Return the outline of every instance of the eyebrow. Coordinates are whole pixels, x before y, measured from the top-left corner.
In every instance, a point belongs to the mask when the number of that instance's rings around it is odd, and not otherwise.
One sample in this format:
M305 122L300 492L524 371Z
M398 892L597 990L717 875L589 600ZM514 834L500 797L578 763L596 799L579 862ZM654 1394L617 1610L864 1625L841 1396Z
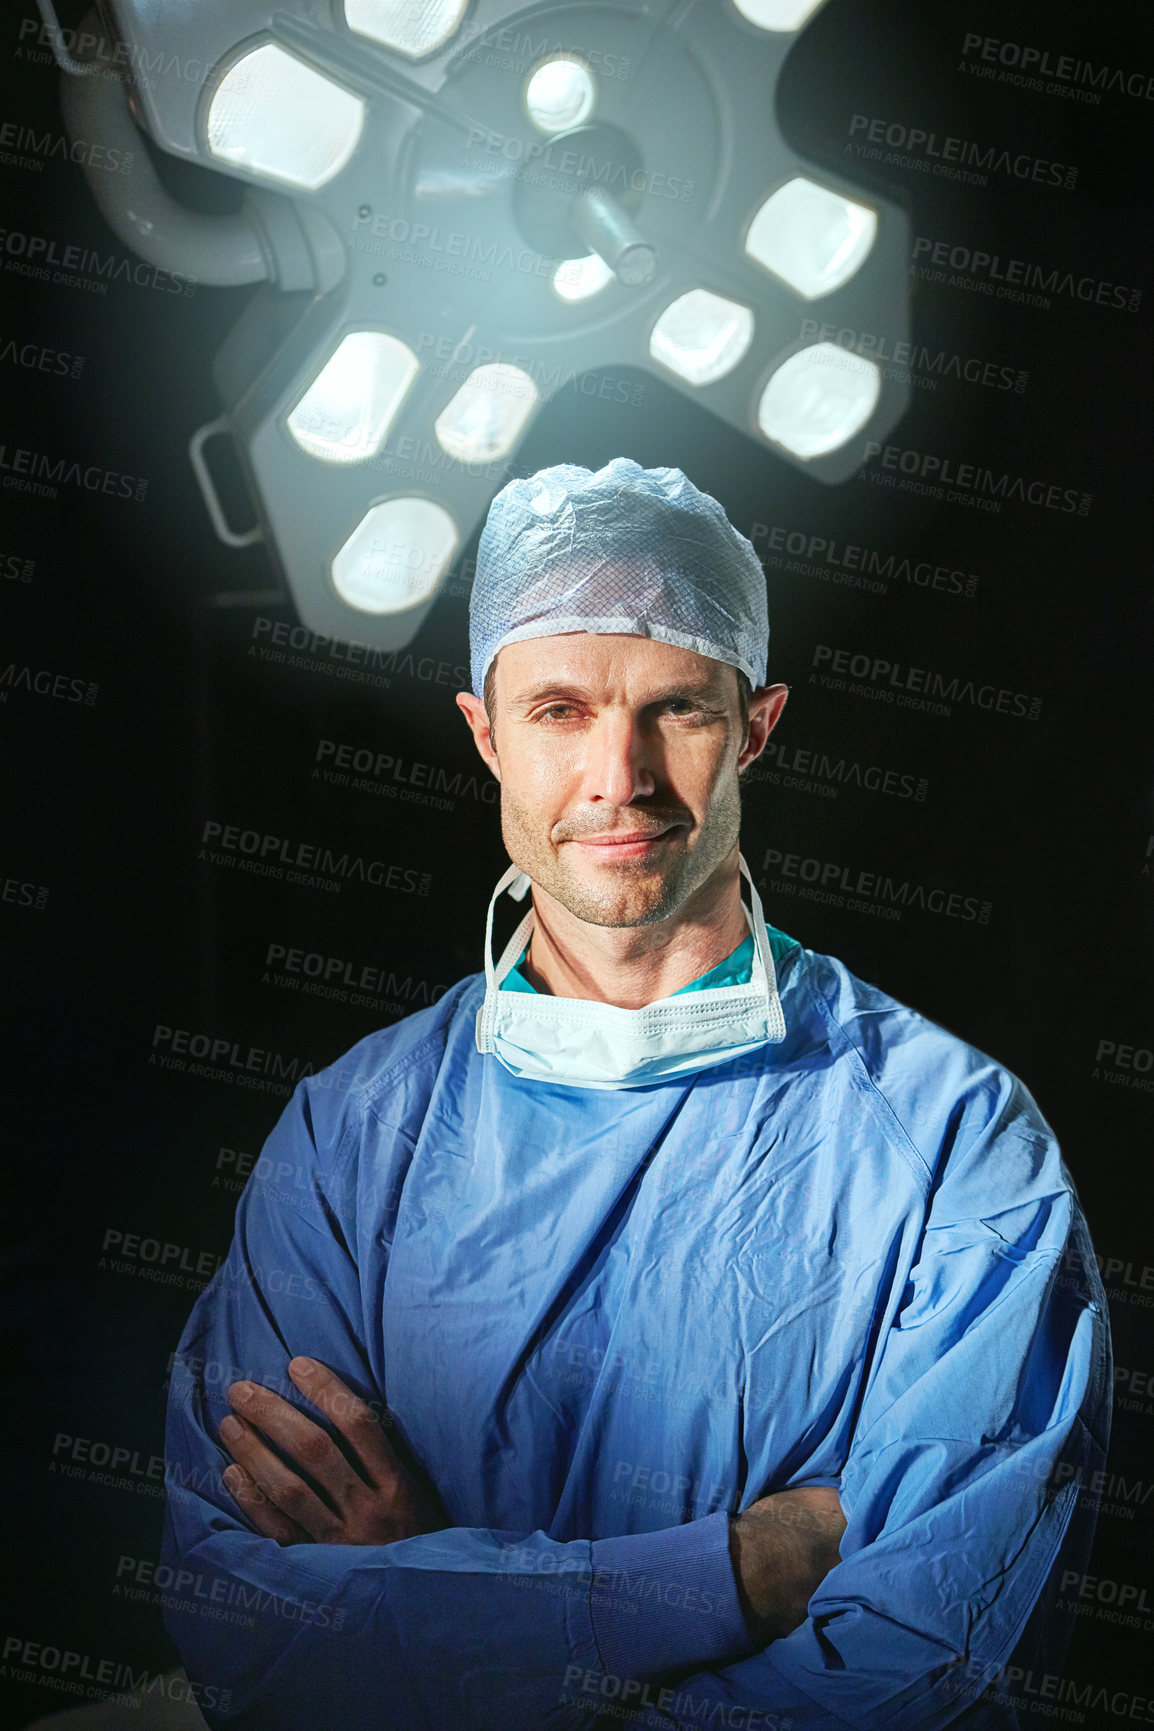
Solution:
M590 688L574 683L551 681L513 693L509 701L511 707L528 707L537 702L567 700L587 701L591 697ZM702 681L686 680L655 691L642 700L641 707L675 698L721 701L722 697L719 682L713 679Z

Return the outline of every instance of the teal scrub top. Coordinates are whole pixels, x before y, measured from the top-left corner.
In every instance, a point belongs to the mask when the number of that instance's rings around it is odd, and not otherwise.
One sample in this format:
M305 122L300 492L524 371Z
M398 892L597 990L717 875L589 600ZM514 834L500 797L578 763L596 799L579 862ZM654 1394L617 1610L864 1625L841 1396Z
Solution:
M755 948L753 936L749 934L729 956L703 975L685 985L672 995L745 983L750 982ZM519 970L527 952L527 945L517 962L501 983L502 990L533 992L537 990Z

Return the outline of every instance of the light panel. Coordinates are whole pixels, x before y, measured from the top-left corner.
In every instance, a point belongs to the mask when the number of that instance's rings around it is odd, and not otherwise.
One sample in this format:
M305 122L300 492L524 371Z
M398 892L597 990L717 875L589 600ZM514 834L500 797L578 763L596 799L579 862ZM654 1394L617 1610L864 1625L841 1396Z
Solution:
M405 343L380 331L357 331L345 336L288 417L287 424L296 443L310 455L329 463L354 463L377 454L420 366L417 357Z
M560 298L568 302L578 302L589 298L614 280L614 271L598 254L594 253L581 258L563 261L553 275L552 286Z
M758 209L745 238L745 252L808 300L836 291L855 274L870 252L877 233L877 213L803 177L797 177L776 190Z
M439 47L453 35L466 11L468 0L344 0L345 20L350 30L415 59Z
M545 62L534 71L526 84L525 101L530 118L543 132L559 133L581 124L592 113L595 97L595 86L589 69L580 62L568 57L558 57Z
M785 33L800 29L825 0L733 0L738 12L750 22L764 30Z
M749 347L754 331L754 316L748 308L704 289L695 289L676 299L660 315L650 337L649 354L692 385L704 385L722 378L738 363Z
M275 44L265 43L241 57L227 70L211 99L205 137L210 151L218 160L299 189L314 190L329 182L351 159L366 119L363 100Z
M774 372L761 394L756 413L758 427L770 439L804 460L838 450L865 425L877 404L881 386L881 373L874 362L826 342L797 351Z
M483 463L505 456L514 446L540 396L530 376L521 369L505 362L481 365L469 375L435 423L435 431L442 448L453 458L463 463Z
M458 545L458 533L453 517L440 505L415 495L391 499L370 508L332 560L331 571L334 588L346 604L362 612L380 615L401 612L419 605L431 598Z

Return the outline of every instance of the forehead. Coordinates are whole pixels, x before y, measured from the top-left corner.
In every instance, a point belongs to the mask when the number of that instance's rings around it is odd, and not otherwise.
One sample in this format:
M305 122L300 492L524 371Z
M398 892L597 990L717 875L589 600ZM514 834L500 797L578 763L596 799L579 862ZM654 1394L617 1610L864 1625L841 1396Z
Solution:
M503 646L494 660L500 696L509 702L542 685L566 685L606 693L611 691L632 694L675 686L688 686L703 691L727 692L735 682L735 670L729 665L682 647L632 634L574 632L520 640Z

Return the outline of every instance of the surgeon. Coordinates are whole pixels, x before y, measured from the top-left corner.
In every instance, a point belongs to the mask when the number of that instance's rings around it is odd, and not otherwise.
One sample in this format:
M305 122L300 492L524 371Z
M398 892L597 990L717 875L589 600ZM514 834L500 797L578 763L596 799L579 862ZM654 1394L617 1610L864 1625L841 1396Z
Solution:
M1051 1130L1025 1086L993 1059L769 923L739 849L740 775L763 750L788 694L766 680L768 626L763 576L750 544L680 471L617 459L596 472L565 464L510 483L494 499L481 540L470 614L472 691L456 698L481 756L498 780L508 868L490 902L483 966L428 1008L368 1037L295 1091L239 1204L229 1257L191 1313L172 1378L167 1437L166 1618L210 1726L270 1731L515 1731L522 1727L1012 1727L1024 1665L1059 1665L1066 1628L1054 1604L1058 1568L1084 1569L1108 1431L1109 1349L1103 1294L1077 1199ZM506 891L526 911L494 962L493 908Z

